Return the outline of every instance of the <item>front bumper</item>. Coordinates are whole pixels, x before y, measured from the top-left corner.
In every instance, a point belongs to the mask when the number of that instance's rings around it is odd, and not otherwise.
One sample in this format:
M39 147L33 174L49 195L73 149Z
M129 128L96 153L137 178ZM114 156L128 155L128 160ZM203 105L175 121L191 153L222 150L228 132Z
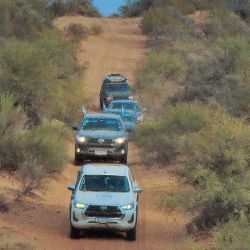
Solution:
M71 221L72 226L79 229L105 229L124 232L134 228L136 224L136 209L131 210L124 212L124 215L120 218L107 218L107 221L101 224L98 217L88 217L84 214L84 210L82 209L78 209L74 208L70 213Z
M76 148L75 149L77 154L85 158L111 158L115 159L120 158L127 154L127 145L125 144L123 144L119 146L111 147L90 147L87 145L82 145L76 144Z

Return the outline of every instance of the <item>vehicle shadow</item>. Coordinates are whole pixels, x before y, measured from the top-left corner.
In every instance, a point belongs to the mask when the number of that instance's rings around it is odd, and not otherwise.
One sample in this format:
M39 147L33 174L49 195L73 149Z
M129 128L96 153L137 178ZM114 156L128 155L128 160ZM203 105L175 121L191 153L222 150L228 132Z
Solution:
M103 239L108 240L116 240L125 239L124 234L120 232L116 232L109 230L83 230L85 231L81 232L81 238L83 238L91 240L91 239L98 240L98 239L103 240Z
M121 162L110 159L94 159L96 160L91 159L89 160L85 160L82 162L78 164L75 164L73 159L71 162L72 164L73 165L77 167L81 167L87 164L103 163L104 164L108 163L109 164L121 164L119 163Z

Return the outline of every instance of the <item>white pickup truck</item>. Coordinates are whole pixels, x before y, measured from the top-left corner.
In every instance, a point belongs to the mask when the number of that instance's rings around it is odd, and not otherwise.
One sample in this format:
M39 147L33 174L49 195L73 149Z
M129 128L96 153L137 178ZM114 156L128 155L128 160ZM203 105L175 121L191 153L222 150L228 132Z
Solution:
M70 221L71 223L70 238L79 238L82 229L105 229L126 232L126 240L136 240L136 230L138 207L138 193L142 193L142 189L137 184L130 170L126 165L116 164L87 164L79 172L77 182L68 186L68 189L72 191L72 195L70 205Z

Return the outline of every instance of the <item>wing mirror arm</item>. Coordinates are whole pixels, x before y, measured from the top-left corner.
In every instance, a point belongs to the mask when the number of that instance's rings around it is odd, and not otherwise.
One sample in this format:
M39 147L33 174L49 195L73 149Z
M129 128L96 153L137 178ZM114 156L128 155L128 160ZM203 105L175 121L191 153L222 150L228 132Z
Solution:
M143 189L142 191L142 187L138 186L135 186L133 190L134 193L142 193Z
M74 126L73 124L72 129L75 131L79 130L79 126L75 125Z
M68 188L68 190L73 192L74 191L76 187L75 188L75 184L69 184L67 188Z

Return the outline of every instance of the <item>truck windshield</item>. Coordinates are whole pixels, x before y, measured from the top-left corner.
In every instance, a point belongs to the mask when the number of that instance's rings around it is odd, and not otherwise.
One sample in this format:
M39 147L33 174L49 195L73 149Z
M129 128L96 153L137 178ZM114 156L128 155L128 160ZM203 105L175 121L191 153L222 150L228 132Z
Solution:
M116 83L114 84L107 84L105 88L107 92L123 91L129 91L131 90L128 84L122 83Z
M117 131L121 131L123 127L120 121L116 119L109 119L91 118L85 118L82 123L81 128L83 130L102 130Z
M128 180L126 176L122 176L102 175L87 175L82 178L82 180L80 186L80 190L83 191L104 192L129 192L130 190L129 184Z
M136 106L136 105L135 103L131 103L127 102L129 103L118 102L114 102L112 103L110 108L113 109L121 109L122 107L126 110L135 110Z

